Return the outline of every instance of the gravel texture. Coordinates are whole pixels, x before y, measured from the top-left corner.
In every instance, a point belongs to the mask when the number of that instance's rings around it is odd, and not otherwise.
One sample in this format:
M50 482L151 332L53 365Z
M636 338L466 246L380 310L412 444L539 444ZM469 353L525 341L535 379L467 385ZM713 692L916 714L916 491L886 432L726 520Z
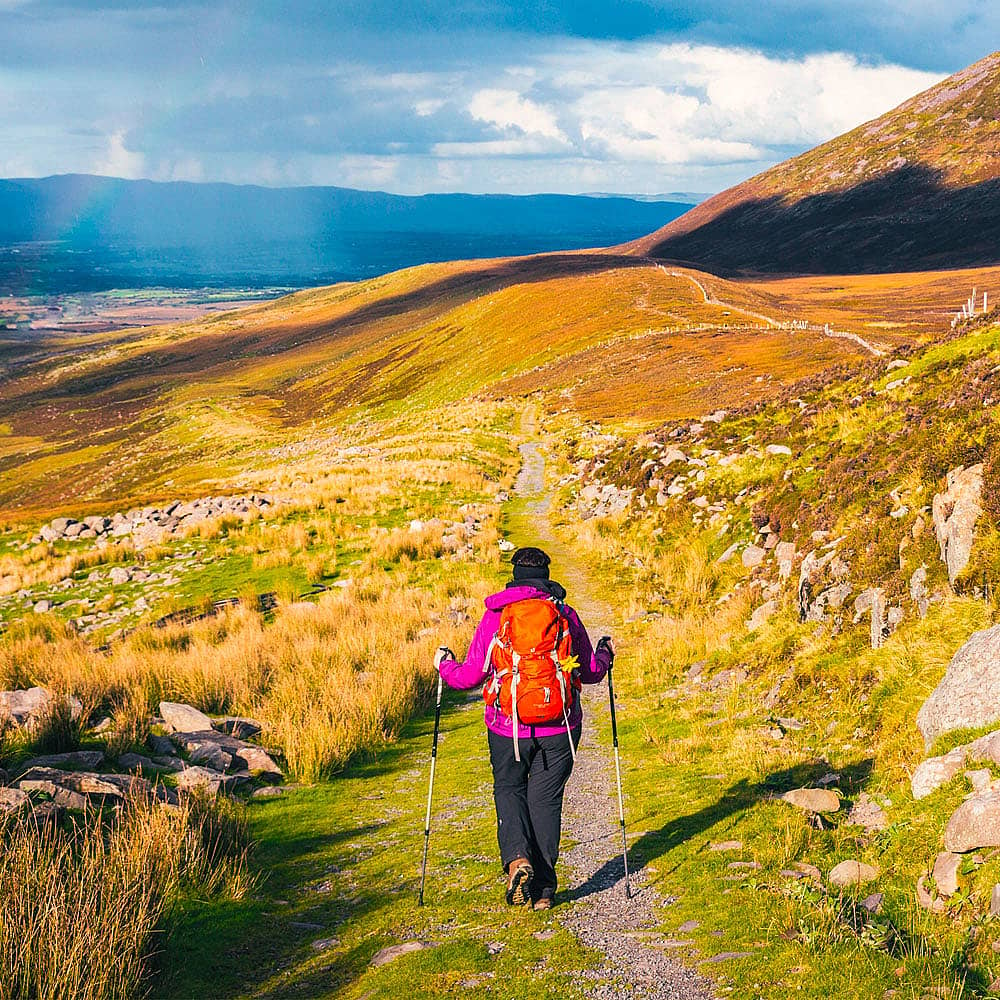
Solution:
M632 899L626 899L612 749L601 742L597 722L608 718L607 687L603 684L584 689L584 733L574 771L567 787L563 818L564 839L576 845L562 852L559 868L561 883L555 914L584 944L604 954L602 966L586 975L588 996L596 1000L709 1000L713 995L710 982L669 956L667 949L678 945L656 932L658 913L667 902L647 880L644 871L632 872ZM514 490L529 500L526 514L534 537L515 538L522 544L540 544L551 554L553 576L568 588L568 603L578 610L593 639L611 630L612 610L594 598L586 572L573 560L573 553L553 535L548 516L550 500L544 493L544 460L535 442L521 445L523 465ZM626 825L629 819L626 787Z

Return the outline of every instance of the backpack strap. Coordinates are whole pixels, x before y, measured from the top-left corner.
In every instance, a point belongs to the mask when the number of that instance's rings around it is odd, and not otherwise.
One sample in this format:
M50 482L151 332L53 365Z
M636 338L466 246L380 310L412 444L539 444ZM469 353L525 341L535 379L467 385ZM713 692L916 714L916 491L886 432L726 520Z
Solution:
M517 762L521 761L519 746L519 720L517 708L517 689L519 677L519 663L520 657L518 653L512 650L512 672L511 691L512 713L512 734L514 750L514 757Z
M572 734L568 716L567 705L567 685L565 675L561 669L557 669L557 674L561 691L563 708L563 718L565 723L571 751L571 757L574 763L576 758L576 750L572 738Z

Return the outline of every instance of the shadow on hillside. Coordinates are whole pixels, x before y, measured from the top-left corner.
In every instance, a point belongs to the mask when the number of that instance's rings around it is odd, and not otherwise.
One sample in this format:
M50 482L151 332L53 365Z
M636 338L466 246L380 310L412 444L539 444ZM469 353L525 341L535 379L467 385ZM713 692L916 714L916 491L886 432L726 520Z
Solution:
M680 845L697 837L723 821L750 808L759 801L772 798L792 789L811 786L831 770L827 764L801 764L773 773L758 783L752 783L744 779L730 786L717 800L693 813L675 817L656 830L648 831L629 845L630 872L634 874ZM568 890L564 898L572 901L589 896L621 881L625 875L621 855L617 853L581 884ZM869 779L874 763L873 759L864 759L837 770L840 777L838 787L849 797L861 790Z
M689 231L683 229L707 212L701 207L666 228L663 238L648 248L650 257L666 258L723 274L749 273L840 274L929 270L989 265L1000 261L1000 247L996 236L1000 218L1000 180L993 179L963 187L947 187L942 172L922 165L907 165L887 174L840 191L820 193L796 201L774 196L735 203Z
M107 405L118 398L133 398L138 384L160 389L168 378L197 374L207 375L212 369L256 357L269 357L322 340L345 336L359 328L402 314L414 313L413 323L421 322L420 311L435 307L442 312L463 302L513 285L595 274L614 269L648 267L650 262L634 256L586 252L545 255L470 263L460 271L405 292L366 303L329 322L315 319L296 327L283 322L280 327L230 330L209 328L204 335L183 341L166 344L102 367L62 379L51 387L0 399L0 417L21 414L25 408L57 398L89 397L108 391Z

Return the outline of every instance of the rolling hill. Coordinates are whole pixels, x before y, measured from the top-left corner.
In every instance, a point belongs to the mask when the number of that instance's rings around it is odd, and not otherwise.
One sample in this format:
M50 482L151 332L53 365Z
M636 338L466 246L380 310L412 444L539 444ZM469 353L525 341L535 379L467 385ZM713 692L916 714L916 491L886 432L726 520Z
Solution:
M629 248L635 253L684 262L720 273L750 272L820 274L910 271L987 265L1000 261L996 232L1000 216L1000 53L994 53L878 118L717 195Z

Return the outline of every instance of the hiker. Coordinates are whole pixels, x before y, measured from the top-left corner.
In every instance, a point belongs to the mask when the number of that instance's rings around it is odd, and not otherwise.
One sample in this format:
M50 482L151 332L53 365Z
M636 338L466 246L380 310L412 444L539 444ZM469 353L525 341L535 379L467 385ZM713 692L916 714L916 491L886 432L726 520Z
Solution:
M564 604L565 588L549 578L549 555L535 547L519 548L512 556L513 578L504 590L485 599L486 611L475 632L465 661L460 663L446 646L439 649L435 661L444 682L459 691L482 685L486 703L485 718L492 771L501 861L508 879L506 897L508 905L532 905L535 910L551 909L557 885L555 866L558 854L564 788L572 770L583 724L579 685L599 683L607 674L615 655L611 638L603 637L595 650L575 610Z

